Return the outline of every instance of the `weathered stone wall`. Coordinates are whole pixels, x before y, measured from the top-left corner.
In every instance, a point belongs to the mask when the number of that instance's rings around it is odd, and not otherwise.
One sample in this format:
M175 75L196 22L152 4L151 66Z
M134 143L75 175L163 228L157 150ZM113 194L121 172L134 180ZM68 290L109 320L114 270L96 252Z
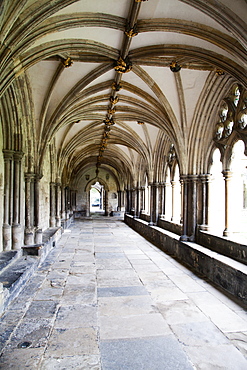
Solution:
M199 244L204 246L214 251L224 255L232 258L247 265L247 246L236 242L231 241L225 238L221 237L214 236L207 232L199 230L197 234L196 240Z
M168 221L164 219L161 219L159 218L157 227L158 226L164 229L172 232L178 235L182 235L182 225L176 224Z

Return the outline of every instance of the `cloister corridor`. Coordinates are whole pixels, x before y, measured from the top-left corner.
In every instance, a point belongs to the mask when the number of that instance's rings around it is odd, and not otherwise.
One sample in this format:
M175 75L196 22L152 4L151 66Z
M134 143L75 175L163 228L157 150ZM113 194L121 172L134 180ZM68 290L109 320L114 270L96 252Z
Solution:
M49 370L74 369L131 370L218 369L243 370L247 368L246 347L243 339L247 331L247 318L245 308L213 286L205 279L187 268L170 256L161 251L129 227L118 217L95 216L76 220L64 232L59 240L16 299L11 303L1 319L2 336L1 343L3 353L0 362L0 369L36 369Z

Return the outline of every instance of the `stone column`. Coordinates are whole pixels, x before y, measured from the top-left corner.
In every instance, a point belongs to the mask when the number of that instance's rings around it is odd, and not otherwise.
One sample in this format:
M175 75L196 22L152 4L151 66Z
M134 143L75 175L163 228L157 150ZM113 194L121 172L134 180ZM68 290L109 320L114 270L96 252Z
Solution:
M11 172L11 168L13 157L13 151L9 150L3 150L4 160L4 206L3 227L3 250L6 251L11 250L12 246L12 233L10 221L10 213L11 201L10 194L12 186L11 185L12 177Z
M69 219L70 209L70 193L68 185L66 188L65 186L65 219L67 220ZM90 211L90 206L89 208L89 213Z
M120 211L121 211L121 191L116 192L118 193L118 203L117 210Z
M231 213L231 200L233 199L232 194L231 180L232 176L232 172L230 170L226 170L222 172L224 177L225 183L225 228L222 235L227 237L232 233L233 229L232 231Z
M90 191L87 191L86 196L86 216L89 217L90 215Z
M163 210L163 191L164 185L161 181L159 184L159 192L158 207L158 212L159 218L162 214Z
M190 204L189 211L189 219L188 228L190 236L189 235L189 240L191 241L195 241L195 237L197 221L197 190L198 176L196 175L190 175L188 176L189 180L190 188L190 194L189 192L190 197L189 206Z
M55 227L56 225L55 215L56 213L56 199L55 188L55 184L56 183L52 182L50 184L50 227Z
M172 208L171 221L174 221L175 209L175 193L174 195L175 191L175 181L173 180L171 181L172 195Z
M130 206L130 190L128 189L127 188L125 193L126 195L126 211L129 215L131 207Z
M24 241L25 245L29 245L34 244L34 231L33 226L32 211L31 206L32 208L32 199L31 201L32 192L31 188L33 184L32 182L34 174L26 173L25 176L25 224Z
M109 206L108 195L108 191L105 190L105 216L108 216L109 214Z
M135 218L136 216L137 200L137 196L136 192L137 190L136 188L132 188L134 189L131 189L131 201L132 199L131 206L131 213Z
M141 189L139 186L136 190L136 198L137 196L136 201L136 217L139 217L140 215L141 203L140 205Z
M159 183L153 183L153 215L153 221L155 225L157 224L159 215Z
M182 215L183 221L182 226L183 226L182 230L182 234L180 238L181 241L187 241L188 239L188 224L187 226L188 220L188 180L187 176L180 176L182 182L183 180L183 202L182 211L183 217Z
M205 231L209 230L208 218L208 214L209 196L209 188L210 174L200 175L202 187L202 222L200 226L200 229Z
M66 217L65 208L65 189L64 185L61 185L61 217L64 221Z
M145 187L141 186L143 187L138 188L140 189L139 192L139 218L140 216L141 215L143 210L144 210L144 194L145 196L144 190L145 192Z
M61 184L58 179L58 181L56 183L56 217L55 215L56 223L56 227L60 227L61 225Z
M166 184L167 183L163 182L161 184L161 214L164 218L165 216L165 212L166 196Z
M149 225L152 226L153 226L155 221L154 220L154 199L155 193L154 184L152 183L149 184L150 188L150 216Z
M42 177L41 175L36 175L34 185L34 216L35 236L35 242L36 244L40 244L42 243L43 233L42 229L40 225L40 181Z
M23 152L15 152L13 157L14 159L14 176L13 199L13 213L12 236L12 249L16 250L20 250L22 246L23 242L23 228L20 221L20 216L21 194L21 170L22 172L21 161L23 156Z

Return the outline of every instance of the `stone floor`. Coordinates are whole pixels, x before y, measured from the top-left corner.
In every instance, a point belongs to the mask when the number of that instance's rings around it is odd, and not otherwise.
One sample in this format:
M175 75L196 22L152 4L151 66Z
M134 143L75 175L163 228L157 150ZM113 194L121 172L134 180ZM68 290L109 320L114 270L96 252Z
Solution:
M35 369L56 370L68 369L137 370L212 369L247 370L247 315L245 309L226 296L172 258L159 250L118 219L101 217L93 219L76 221L62 236L58 243L15 301L11 304L1 320L1 347L0 369Z

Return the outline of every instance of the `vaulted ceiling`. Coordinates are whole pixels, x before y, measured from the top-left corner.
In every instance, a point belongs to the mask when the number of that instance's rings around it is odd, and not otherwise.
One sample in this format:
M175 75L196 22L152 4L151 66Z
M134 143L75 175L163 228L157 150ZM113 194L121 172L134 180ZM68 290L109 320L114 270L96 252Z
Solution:
M179 158L187 157L192 137L201 135L205 125L197 116L203 113L202 104L211 110L217 100L215 92L208 96L214 85L219 89L231 79L237 81L246 87L246 24L247 7L245 0L142 0L14 0L2 2L1 15L1 47L3 58L1 64L1 94L24 72L29 80L36 131L38 140L37 148L41 162L48 144L54 139L61 172L66 166L68 175L79 176L89 168L107 168L123 178L127 178L129 173L137 177L140 164L148 165L150 172L157 155L166 154L173 143Z

